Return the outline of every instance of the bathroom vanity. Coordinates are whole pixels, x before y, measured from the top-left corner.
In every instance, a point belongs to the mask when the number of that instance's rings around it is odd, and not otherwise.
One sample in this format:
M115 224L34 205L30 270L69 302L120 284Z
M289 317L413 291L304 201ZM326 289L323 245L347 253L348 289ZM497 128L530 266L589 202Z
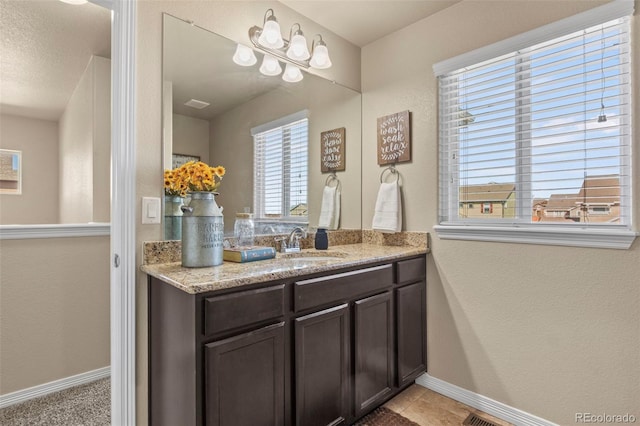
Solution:
M333 248L325 253L307 249L296 256L279 256L272 260L239 264L226 263L220 267L196 269L182 268L179 263L142 266L149 277L149 412L151 425L218 425L223 426L296 425L303 426L351 424L411 384L426 368L426 279L425 248L352 244Z

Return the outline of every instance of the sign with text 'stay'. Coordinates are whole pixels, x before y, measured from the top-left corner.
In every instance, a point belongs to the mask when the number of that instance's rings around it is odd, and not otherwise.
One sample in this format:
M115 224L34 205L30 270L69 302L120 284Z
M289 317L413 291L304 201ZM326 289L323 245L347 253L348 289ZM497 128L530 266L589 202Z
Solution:
M377 144L378 164L381 165L411 161L410 114L408 110L378 118L377 121Z
M343 127L337 129L321 132L321 173L340 171L344 171L346 167L345 164L345 147L346 141L345 128Z

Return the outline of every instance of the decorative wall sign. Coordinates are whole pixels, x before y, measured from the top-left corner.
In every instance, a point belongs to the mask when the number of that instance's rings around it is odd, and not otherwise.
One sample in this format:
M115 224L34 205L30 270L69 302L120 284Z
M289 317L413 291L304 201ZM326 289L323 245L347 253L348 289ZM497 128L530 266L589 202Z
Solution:
M345 171L345 146L346 142L345 127L334 129L335 130L326 131L321 133L321 172L326 173L324 172Z
M183 154L173 153L172 156L172 167L173 169L177 168L190 161L200 161L200 156L189 155Z
M22 174L22 152L16 150L0 149L0 194L8 194L19 195L21 194Z
M377 119L377 128L378 164L380 165L411 161L410 115L409 110L381 117Z

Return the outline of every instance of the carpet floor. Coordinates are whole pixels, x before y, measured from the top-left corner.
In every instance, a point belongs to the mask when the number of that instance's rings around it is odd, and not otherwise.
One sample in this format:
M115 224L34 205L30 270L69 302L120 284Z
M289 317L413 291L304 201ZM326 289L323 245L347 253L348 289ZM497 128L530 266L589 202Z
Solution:
M95 426L110 425L110 379L107 378L61 391L22 403L10 406L0 410L0 425L5 426L50 426L54 425L75 426Z

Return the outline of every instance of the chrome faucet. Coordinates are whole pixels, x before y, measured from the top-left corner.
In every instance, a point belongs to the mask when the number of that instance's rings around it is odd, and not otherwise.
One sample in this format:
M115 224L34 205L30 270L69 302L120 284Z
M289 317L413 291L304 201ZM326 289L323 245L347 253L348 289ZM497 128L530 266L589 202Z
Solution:
M279 244L279 251L282 253L301 252L300 243L300 239L306 237L306 232L303 228L299 227L295 227L290 233L288 238L284 236L282 237L276 237L275 242Z
M291 232L289 236L288 248L296 251L300 251L300 238L306 238L307 234L303 228L299 227L295 227Z

